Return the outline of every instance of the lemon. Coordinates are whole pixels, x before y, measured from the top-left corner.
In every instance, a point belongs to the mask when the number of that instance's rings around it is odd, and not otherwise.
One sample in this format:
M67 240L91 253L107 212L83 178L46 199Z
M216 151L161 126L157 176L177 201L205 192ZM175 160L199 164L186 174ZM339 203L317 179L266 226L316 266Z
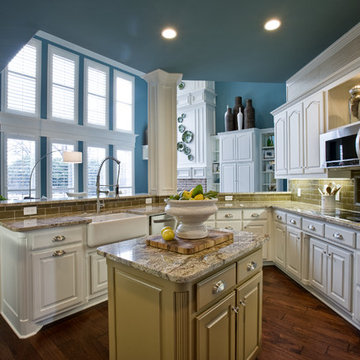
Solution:
M161 236L162 234L165 230L173 230L171 226L166 226L162 228L161 231Z
M171 229L167 229L163 231L162 232L162 237L165 241L169 241L174 239L175 238L175 234L173 230Z
M194 200L204 200L204 195L202 194L197 194L194 198Z

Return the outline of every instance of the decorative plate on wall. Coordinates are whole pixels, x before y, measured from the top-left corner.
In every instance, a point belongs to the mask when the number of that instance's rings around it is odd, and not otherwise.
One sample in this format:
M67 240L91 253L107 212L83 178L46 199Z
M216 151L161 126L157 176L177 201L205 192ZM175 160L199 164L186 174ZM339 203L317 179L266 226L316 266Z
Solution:
M185 155L190 155L191 153L191 149L185 145L184 151Z
M183 142L187 143L191 143L191 142L193 139L193 133L190 131L188 130L183 133L182 138Z
M178 129L180 133L183 133L185 130L185 126L183 125L179 125Z
M183 119L181 116L177 118L178 123L182 123L184 119Z
M182 142L178 142L177 145L177 150L182 152L183 150L184 152L185 146L186 145Z
M183 90L185 87L186 85L182 80L178 86L179 90Z
M189 156L188 154L188 159L189 161L193 161L194 159L194 157L191 153Z

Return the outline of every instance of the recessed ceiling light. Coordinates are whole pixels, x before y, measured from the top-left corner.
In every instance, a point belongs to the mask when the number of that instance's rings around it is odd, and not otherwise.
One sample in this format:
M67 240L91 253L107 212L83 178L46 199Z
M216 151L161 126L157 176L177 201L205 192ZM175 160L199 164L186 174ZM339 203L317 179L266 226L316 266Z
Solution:
M177 35L177 33L175 29L171 28L166 28L162 30L161 34L164 38L168 39L172 39L176 37Z
M267 31L271 31L275 30L279 28L281 24L280 20L279 20L275 18L273 19L271 19L265 23L264 27Z

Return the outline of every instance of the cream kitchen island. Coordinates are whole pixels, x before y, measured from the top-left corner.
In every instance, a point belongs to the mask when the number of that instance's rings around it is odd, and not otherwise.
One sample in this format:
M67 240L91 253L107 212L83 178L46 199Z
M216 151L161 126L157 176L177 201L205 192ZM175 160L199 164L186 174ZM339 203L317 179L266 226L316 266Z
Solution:
M262 247L266 237L244 232L236 232L233 243L227 242L192 255L183 255L150 247L145 244L145 237L104 246L98 249L98 253L107 258L108 276L110 359L143 360L201 360L254 359L260 350L261 340L262 286Z

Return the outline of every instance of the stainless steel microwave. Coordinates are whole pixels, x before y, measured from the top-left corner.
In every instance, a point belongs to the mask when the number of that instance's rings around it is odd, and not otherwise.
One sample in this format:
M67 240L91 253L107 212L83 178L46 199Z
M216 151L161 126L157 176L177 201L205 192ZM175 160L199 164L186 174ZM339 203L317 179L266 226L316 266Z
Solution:
M325 168L333 168L356 167L360 167L360 143L359 145L360 137L359 133L360 127L360 121L330 131L320 135L320 148L321 166Z

